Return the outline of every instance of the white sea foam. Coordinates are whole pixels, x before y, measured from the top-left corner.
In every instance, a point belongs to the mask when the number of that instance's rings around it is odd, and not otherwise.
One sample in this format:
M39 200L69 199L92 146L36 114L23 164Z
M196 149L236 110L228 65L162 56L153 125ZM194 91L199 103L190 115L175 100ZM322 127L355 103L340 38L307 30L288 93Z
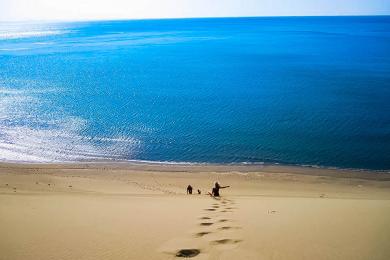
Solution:
M64 34L70 32L66 30L44 30L42 31L26 31L6 32L0 32L0 40L13 39L28 38L37 37L41 37L55 35Z
M23 51L31 49L29 48L22 47L18 48L0 48L0 51Z
M35 42L32 44L37 45L51 45L55 43L53 42Z

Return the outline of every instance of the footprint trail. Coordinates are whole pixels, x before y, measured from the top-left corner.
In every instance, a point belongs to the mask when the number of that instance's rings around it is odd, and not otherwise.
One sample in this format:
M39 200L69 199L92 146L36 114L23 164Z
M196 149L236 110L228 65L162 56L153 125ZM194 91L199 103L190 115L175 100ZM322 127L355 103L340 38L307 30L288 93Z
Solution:
M231 199L219 198L207 208L204 209L202 216L198 218L198 226L192 233L192 237L187 248L177 248L174 252L175 258L209 259L209 255L212 254L214 259L219 257L218 256L222 251L234 249L243 241L240 237L238 232L241 228L234 219L231 219L231 215L237 208L234 201ZM203 245L203 247L196 247L196 245Z

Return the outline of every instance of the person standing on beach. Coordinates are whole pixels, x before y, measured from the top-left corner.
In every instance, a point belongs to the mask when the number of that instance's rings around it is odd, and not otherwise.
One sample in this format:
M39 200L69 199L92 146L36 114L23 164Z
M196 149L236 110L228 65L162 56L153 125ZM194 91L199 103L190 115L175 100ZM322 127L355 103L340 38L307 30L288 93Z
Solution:
M221 185L217 182L216 181L214 188L213 187L211 195L215 197L219 197L220 196L219 191L219 189L227 188L231 186L219 186Z
M187 194L192 194L192 191L193 189L191 185L188 185L187 190Z

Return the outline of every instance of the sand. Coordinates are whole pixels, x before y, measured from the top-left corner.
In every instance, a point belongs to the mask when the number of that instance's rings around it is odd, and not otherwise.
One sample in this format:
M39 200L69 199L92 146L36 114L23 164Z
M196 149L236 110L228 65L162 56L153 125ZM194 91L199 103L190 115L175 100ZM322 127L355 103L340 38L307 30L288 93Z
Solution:
M390 173L275 166L200 166L116 163L72 164L13 164L1 163L0 170L0 260L27 259L179 259L186 256L196 259L382 259L390 259ZM222 196L219 200L206 195L216 180L231 187L220 191ZM186 195L187 184L201 190L203 194Z

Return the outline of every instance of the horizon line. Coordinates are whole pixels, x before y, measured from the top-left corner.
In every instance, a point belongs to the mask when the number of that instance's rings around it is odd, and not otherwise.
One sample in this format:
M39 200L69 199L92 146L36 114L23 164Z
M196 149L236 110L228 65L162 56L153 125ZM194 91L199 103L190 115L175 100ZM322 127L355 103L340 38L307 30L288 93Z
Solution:
M308 17L312 17L310 18L317 17L383 17L390 16L390 14L343 14L339 15L274 15L252 16L205 16L183 17L156 17L134 18L109 18L105 19L105 18L101 19L97 18L77 19L36 19L14 20L0 20L0 22L10 23L33 22L48 22L46 23L53 22L87 22L110 21L121 21L154 20L174 20L197 19L221 19L232 18L230 19L239 18L291 18L302 17L300 18Z

